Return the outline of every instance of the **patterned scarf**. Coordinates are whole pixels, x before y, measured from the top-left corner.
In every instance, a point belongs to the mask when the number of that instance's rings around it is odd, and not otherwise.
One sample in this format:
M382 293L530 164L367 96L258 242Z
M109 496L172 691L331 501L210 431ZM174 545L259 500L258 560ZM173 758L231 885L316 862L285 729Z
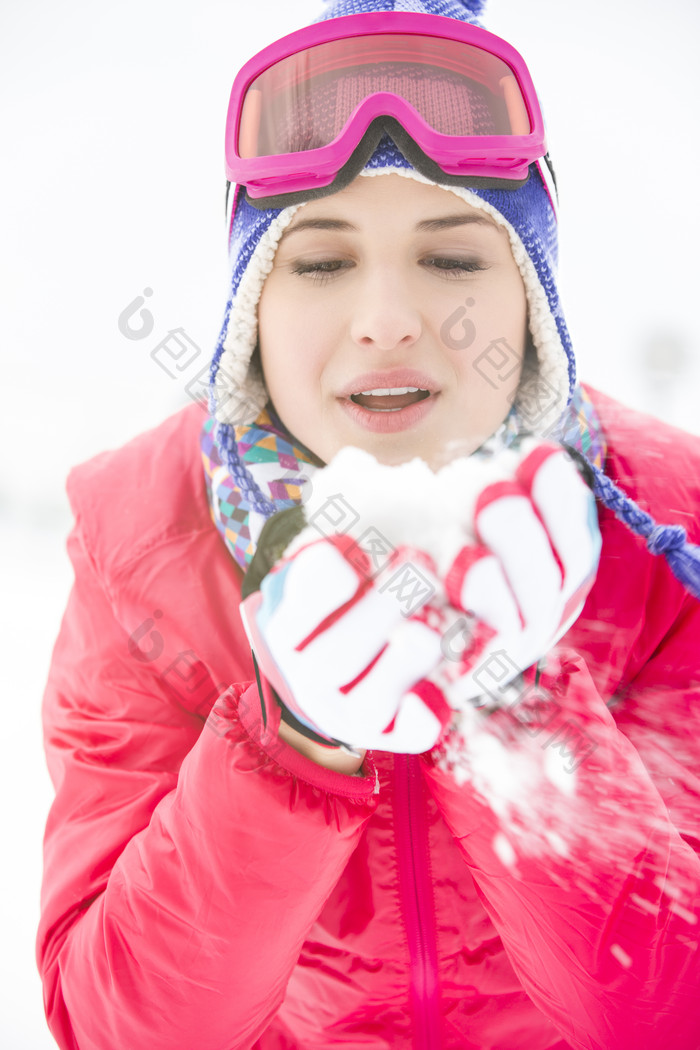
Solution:
M311 482L317 467L311 454L294 440L265 408L251 425L236 426L235 432L240 458L261 490L279 511L303 503L303 486ZM266 518L252 507L249 499L236 484L222 460L214 439L214 420L208 418L201 432L201 448L208 498L212 519L237 564L245 571L254 555L258 539ZM596 410L587 392L579 385L567 410L550 438L572 447L594 466L603 469L606 453L605 439ZM494 436L482 447L486 452L511 445L519 433L516 414L512 411Z

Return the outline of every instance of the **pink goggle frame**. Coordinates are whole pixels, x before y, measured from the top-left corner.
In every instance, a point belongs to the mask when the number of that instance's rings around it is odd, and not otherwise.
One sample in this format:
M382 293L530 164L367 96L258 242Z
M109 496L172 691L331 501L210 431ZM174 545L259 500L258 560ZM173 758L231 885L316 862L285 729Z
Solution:
M332 185L377 118L392 118L391 125L400 125L421 154L455 182L514 186L528 178L528 166L546 155L544 125L535 90L524 60L508 42L476 26L442 16L412 13L378 12L331 19L299 30L266 47L244 65L234 80L227 116L225 150L227 179L244 187L256 205L291 203L296 195L315 194ZM464 135L458 93L464 91L464 113L468 113L476 93L489 133ZM438 81L448 76L453 105L444 108L433 102L425 81ZM304 132L298 143L292 142L290 132L301 113ZM346 87L355 75L361 83L361 100ZM401 78L401 95L386 89L396 82L396 73ZM322 95L324 104L313 107Z

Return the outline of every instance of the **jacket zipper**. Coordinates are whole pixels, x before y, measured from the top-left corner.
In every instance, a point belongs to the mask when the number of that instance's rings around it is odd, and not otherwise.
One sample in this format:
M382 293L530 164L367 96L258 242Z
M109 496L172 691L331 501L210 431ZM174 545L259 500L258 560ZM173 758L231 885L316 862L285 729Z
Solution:
M416 756L396 754L395 759L395 822L400 888L410 956L411 997L414 1021L414 1045L417 1050L438 1050L441 1046L441 1027L434 906L428 856L428 842L427 819L419 761Z

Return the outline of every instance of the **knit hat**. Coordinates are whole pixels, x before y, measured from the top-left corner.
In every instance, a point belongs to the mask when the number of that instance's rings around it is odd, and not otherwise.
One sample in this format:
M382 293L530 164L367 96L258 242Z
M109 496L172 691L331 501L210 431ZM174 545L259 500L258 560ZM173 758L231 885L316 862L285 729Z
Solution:
M536 359L527 361L513 405L519 429L541 437L557 435L556 427L573 395L576 381L575 361L556 282L558 254L555 205L538 165L532 164L527 181L517 189L467 188L436 179L437 184L489 215L506 232L526 290L530 331ZM238 187L234 198L229 231L229 254L232 271L231 291L210 372L210 404L216 424L215 436L222 458L237 484L249 495L252 505L266 506L266 500L238 455L234 426L253 422L268 401L263 377L252 356L257 345L257 308L264 282L270 272L280 238L302 204L281 208L257 208L249 202L242 187ZM655 553L663 552L680 580L700 597L700 560L686 542L682 528L658 526L599 470L594 468L596 495L636 532L646 537ZM486 0L328 0L321 20L378 11L412 12L445 16L478 25ZM430 184L409 162L393 140L385 134L359 175L364 176L392 173ZM483 120L479 99L475 97L472 120ZM441 104L450 105L449 82L441 91ZM303 136L303 118L293 134Z

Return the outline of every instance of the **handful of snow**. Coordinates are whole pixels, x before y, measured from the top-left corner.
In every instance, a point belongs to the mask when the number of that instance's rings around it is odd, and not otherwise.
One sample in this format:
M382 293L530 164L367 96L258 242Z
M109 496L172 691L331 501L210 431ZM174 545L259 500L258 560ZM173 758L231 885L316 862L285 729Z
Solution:
M538 442L534 439L524 439L516 449L505 449L489 456L474 455L456 459L435 472L419 457L401 465L388 466L380 463L368 452L352 447L343 448L327 466L315 472L304 496L306 526L289 545L288 555L323 535L346 534L370 553L385 544L387 553L400 546L413 547L425 552L434 560L439 575L443 577L460 549L476 540L473 523L477 498L486 486L495 482L512 479L519 463Z

